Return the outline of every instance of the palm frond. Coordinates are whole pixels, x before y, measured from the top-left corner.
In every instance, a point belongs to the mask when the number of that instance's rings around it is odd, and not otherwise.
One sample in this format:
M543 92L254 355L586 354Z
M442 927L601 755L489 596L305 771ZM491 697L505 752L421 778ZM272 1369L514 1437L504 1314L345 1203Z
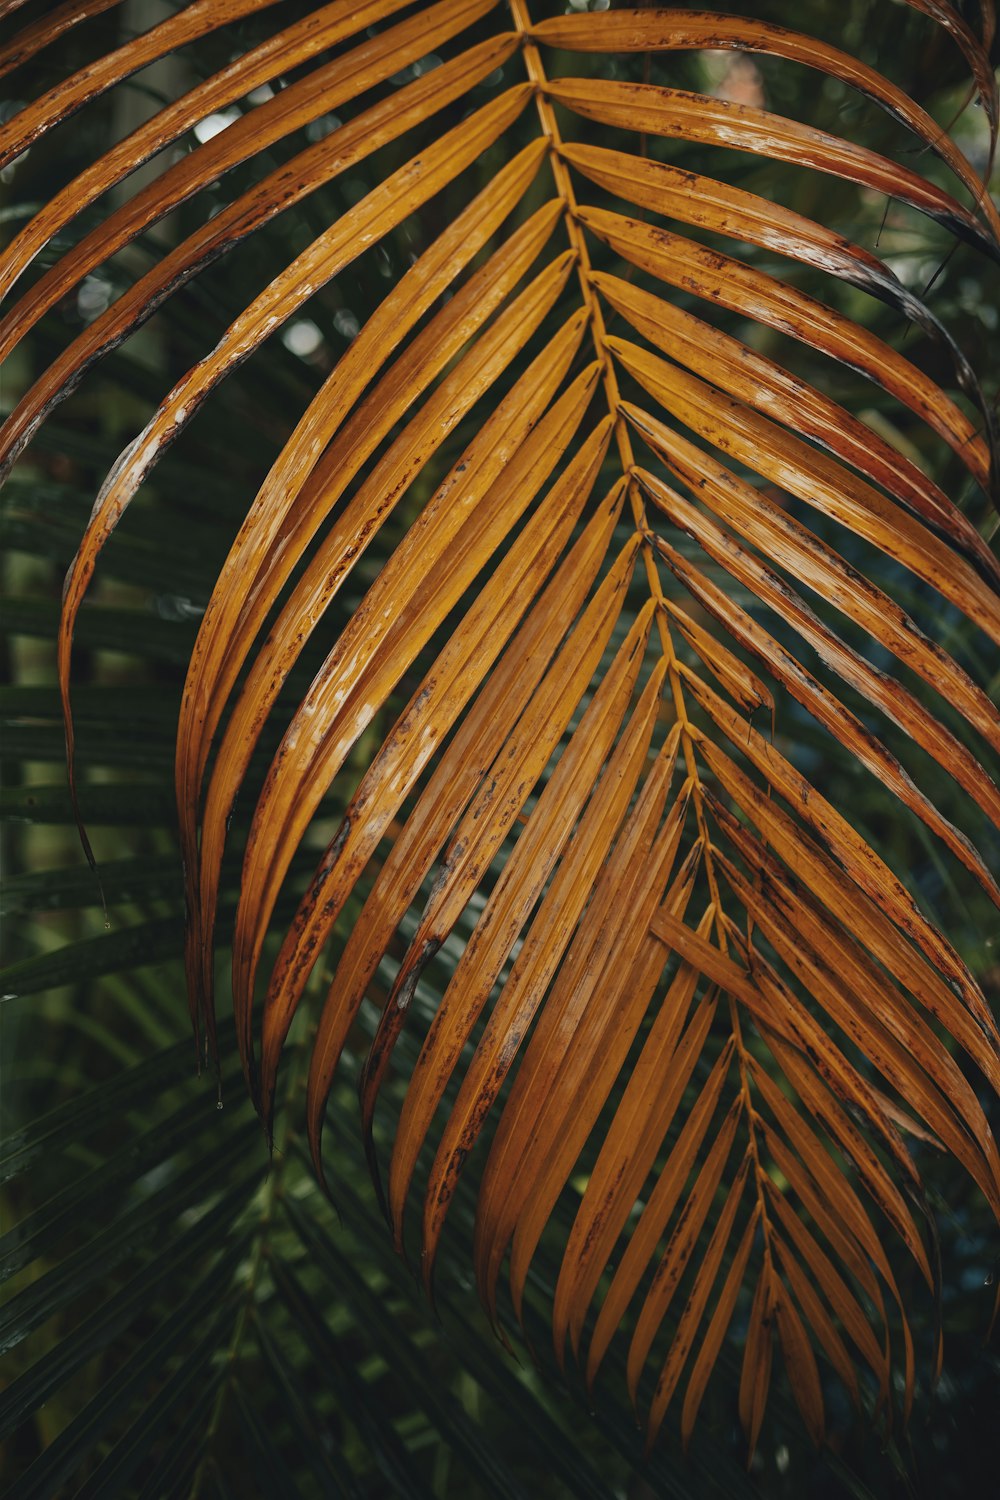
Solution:
M227 312L105 476L67 575L58 627L59 683L77 822L93 821L100 788L77 785L73 646L96 617L86 599L111 538L202 408L224 407L223 384L291 322L317 309L406 230L419 249L310 397L229 529L189 654L176 734L175 791L186 890L188 995L196 1031L217 1054L215 950L231 922L235 1047L265 1130L274 1131L280 1066L299 1007L313 1010L305 1109L314 1168L338 1190L322 1148L328 1101L369 1001L379 1006L359 1071L361 1132L398 1249L407 1246L410 1200L422 1200L421 1267L427 1288L454 1226L494 1325L533 1327L544 1260L557 1362L571 1349L592 1386L621 1329L629 1342L616 1367L653 1443L682 1384L685 1442L733 1322L746 1322L737 1404L752 1452L764 1418L776 1339L808 1433L823 1440L821 1353L860 1402L856 1356L887 1405L901 1337L908 1412L917 1368L904 1287L888 1227L933 1289L926 1206L903 1120L949 1151L1000 1213L998 1148L963 1059L996 1084L998 1031L973 969L845 806L826 797L795 736L808 718L881 788L888 817L916 817L970 888L1000 906L990 855L1000 804L994 777L1000 720L974 652L1000 640L999 569L975 513L997 491L992 408L959 341L875 251L757 191L760 162L808 174L814 205L887 194L893 208L1000 262L1000 220L981 173L905 90L835 45L760 20L663 9L532 18L525 1L446 0L399 20L399 0L336 1L246 47L88 166L24 225L0 260L0 287L10 290L47 245L54 256L5 315L0 347L14 352L73 288L229 172L233 195L186 230L30 380L0 436L5 471L81 381L196 276L292 208L300 214L262 290ZM923 149L924 171L853 137L663 79L660 58L719 48L806 68L873 101ZM0 161L9 161L152 61L270 5L199 0L51 88L0 127ZM265 85L269 94L104 214L101 197L206 117ZM990 5L977 38L951 4L914 4L958 43L997 139ZM28 956L10 981L27 989L128 956L100 936L60 955ZM295 1430L315 1437L299 1371L264 1331L257 1340ZM851 372L906 435L901 443L837 397ZM84 18L62 7L6 51L11 67ZM55 1306L43 1280L14 1315L30 1326ZM344 191L339 213L313 226L308 203L322 189ZM178 1402L214 1347L207 1331L175 1387ZM282 1271L274 1294L301 1316L310 1296ZM381 1107L398 1108L387 1171L379 1158ZM919 336L908 356L867 325L879 304L883 330ZM347 117L301 149L297 134L337 109ZM283 1459L263 1435L259 1460L280 1482ZM320 1266L341 1252L303 1234ZM169 941L154 922L125 943ZM54 1233L69 1200L30 1232ZM956 620L976 649L947 646ZM24 753L51 757L41 731ZM159 1207L136 1217L153 1234Z

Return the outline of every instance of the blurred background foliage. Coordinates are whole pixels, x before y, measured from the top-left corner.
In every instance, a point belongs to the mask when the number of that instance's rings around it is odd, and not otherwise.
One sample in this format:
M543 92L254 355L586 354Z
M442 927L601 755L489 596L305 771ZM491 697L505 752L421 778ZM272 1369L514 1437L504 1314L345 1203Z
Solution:
M70 820L54 674L54 633L62 578L105 472L172 384L286 263L413 148L407 139L329 184L207 269L93 370L46 424L2 494L3 957L0 1066L1 1488L12 1495L596 1496L939 1497L989 1493L999 1360L985 1345L997 1246L986 1204L949 1161L918 1145L919 1164L940 1217L946 1364L935 1393L923 1378L909 1431L875 1432L831 1382L829 1446L812 1452L785 1388L775 1390L760 1448L747 1474L735 1410L736 1362L712 1386L688 1457L669 1435L646 1464L635 1422L606 1377L593 1415L578 1379L555 1376L541 1317L555 1270L542 1249L532 1273L533 1351L505 1354L478 1315L466 1254L475 1194L465 1181L441 1262L436 1316L391 1248L356 1141L353 1063L363 1057L378 1011L368 1005L329 1112L338 1218L314 1186L299 1133L302 1063L286 1065L278 1146L270 1164L224 1030L223 1090L194 1070L180 956L183 900L173 827L172 730L197 621L241 516L305 405L381 296L434 235L450 204L434 201L322 291L244 367L159 464L102 559L74 652L83 807L100 861L108 921ZM924 290L995 398L999 312L994 268L926 220L845 183L702 147L683 160L819 219L882 256L910 289ZM909 882L995 998L1000 960L985 899L793 701L779 697L775 736ZM753 16L809 29L878 67L947 125L976 166L986 159L986 123L971 105L961 58L938 27L894 0L753 0ZM148 68L62 126L3 173L2 231L8 236L91 159L170 98L270 32L267 11ZM693 87L811 121L907 160L907 137L871 103L798 67L735 53L613 59L617 74ZM177 241L261 175L340 123L325 115L183 205L97 270L49 314L3 374L4 412L53 355ZM945 452L861 381L764 331L725 317L722 326L781 358L927 465L953 496L958 482ZM0 117L177 7L159 0L128 0L91 20L3 83ZM297 698L378 565L366 558L296 671L282 704ZM830 282L819 293L898 346L904 335L894 314L859 291ZM268 96L261 88L129 179L115 202ZM949 649L997 693L998 665L978 659L976 637L934 603ZM908 762L946 815L968 820L960 795L929 759ZM909 1276L922 1376L930 1369L935 1312ZM911 332L906 354L948 384L933 347ZM313 843L326 843L346 795L334 787ZM746 259L805 285L808 273L745 248ZM513 80L516 58L478 88L473 105ZM31 1L3 23L11 31L47 10ZM467 174L479 186L497 166L501 145ZM982 495L960 497L985 531L991 527ZM423 500L422 479L395 524L402 529ZM919 616L923 601L899 579L895 595ZM464 100L426 127L433 133L462 117ZM69 239L46 248L29 275L49 266ZM574 56L555 69L582 74L597 61ZM75 240L99 220L87 211L66 232ZM239 868L237 838L227 866L231 901ZM314 7L285 0L282 25ZM381 97L416 76L412 67L377 91ZM465 426L448 443L449 463L465 442Z

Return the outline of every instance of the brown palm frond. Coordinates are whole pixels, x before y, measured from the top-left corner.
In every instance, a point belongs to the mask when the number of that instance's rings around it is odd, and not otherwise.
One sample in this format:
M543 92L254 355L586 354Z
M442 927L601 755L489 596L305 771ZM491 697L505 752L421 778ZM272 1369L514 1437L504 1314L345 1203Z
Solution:
M107 476L65 583L58 656L72 778L72 650L76 623L104 547L156 464L233 373L352 264L418 214L436 230L328 373L249 505L201 620L180 707L175 776L188 907L187 968L195 1029L215 1039L214 957L228 824L241 791L254 791L233 940L233 1003L245 1077L268 1130L287 1033L332 941L335 971L318 1006L306 1105L317 1173L330 1085L368 996L382 1005L360 1072L361 1130L399 1247L419 1185L426 1285L466 1159L480 1155L472 1252L481 1300L499 1322L502 1266L520 1319L541 1242L559 1246L550 1313L559 1363L571 1348L592 1385L619 1330L627 1331L626 1384L654 1439L676 1397L686 1442L738 1307L747 1315L738 1407L752 1450L764 1416L776 1340L809 1433L823 1439L820 1353L859 1402L858 1361L888 1402L900 1329L910 1408L915 1354L887 1230L933 1286L920 1181L906 1136L949 1150L1000 1214L1000 1158L956 1047L996 1086L1000 1034L972 971L852 820L805 776L773 716L792 698L1000 905L1000 887L974 842L906 767L912 746L934 761L982 819L1000 829L1000 794L987 768L1000 745L1000 717L986 690L935 632L935 607L1000 643L1000 565L949 487L823 386L839 365L863 377L984 496L998 491L990 411L963 350L874 250L727 179L732 161L759 158L894 201L1000 262L1000 217L979 174L928 113L879 72L820 39L739 16L650 8L532 20L526 0L443 0L403 16L403 0L333 1L271 35L158 111L36 212L0 257L1 350L8 355L80 281L209 184L286 141L287 155L181 238L39 371L0 434L5 471L82 376L204 268L362 162L367 190L284 266L171 389ZM594 71L610 56L705 50L767 55L858 90L918 140L934 178L864 145L759 107ZM200 0L54 87L0 127L0 164L153 60L258 11L271 0ZM199 122L282 74L289 84L177 159L62 248L77 216ZM909 1L960 48L997 135L990 4L978 38L947 0ZM333 786L344 810L287 927L275 934L274 913ZM60 5L0 52L10 69L110 6ZM849 314L861 294L920 329L935 360L908 358ZM375 1111L420 1026L383 1187ZM326 655L293 710L278 703L310 641ZM259 784L250 763L277 712L283 736ZM300 150L294 133L337 108L346 119ZM914 619L902 574L933 602L929 622ZM809 350L813 384L781 362L797 344ZM58 235L60 253L31 281L30 264Z

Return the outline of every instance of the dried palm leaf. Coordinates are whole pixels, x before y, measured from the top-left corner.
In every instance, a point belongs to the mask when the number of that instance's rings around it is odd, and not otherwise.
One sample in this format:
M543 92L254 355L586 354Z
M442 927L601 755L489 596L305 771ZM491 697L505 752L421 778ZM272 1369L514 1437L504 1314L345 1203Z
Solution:
M0 257L0 287L9 292L57 235L57 254L6 311L0 345L9 354L73 286L198 192L336 108L347 122L269 170L171 248L37 374L0 436L5 469L86 372L209 264L361 162L367 190L279 271L177 383L107 476L65 584L58 660L73 778L72 649L78 617L103 549L154 466L231 374L355 262L419 213L438 230L330 370L246 511L199 627L181 705L175 776L188 902L187 961L193 1022L215 1044L214 952L229 821L240 792L253 790L232 952L237 1037L249 1088L269 1131L284 1040L332 940L335 970L318 1007L307 1098L309 1141L320 1175L326 1099L367 997L382 1005L360 1073L362 1130L376 1176L378 1102L400 1096L384 1202L400 1247L418 1182L426 1285L466 1159L482 1157L472 1249L481 1297L495 1319L507 1255L514 1313L522 1317L541 1243L559 1249L551 1319L560 1363L568 1342L593 1382L620 1327L629 1333L625 1379L654 1439L682 1379L685 1442L738 1308L748 1319L738 1405L751 1450L760 1435L776 1337L809 1433L823 1440L820 1351L858 1401L852 1346L888 1400L899 1316L910 1406L915 1356L886 1229L931 1283L918 1170L901 1131L951 1151L1000 1210L997 1143L948 1038L996 1085L998 1031L973 973L864 835L751 720L764 707L782 725L791 698L933 834L997 904L1000 890L983 856L904 764L912 746L932 757L986 821L1000 828L1000 795L987 767L1000 745L1000 717L983 686L933 631L945 609L1000 641L1000 567L976 524L925 469L821 387L838 364L860 374L985 495L997 492L990 410L964 354L938 319L872 250L731 180L741 153L890 197L998 261L1000 219L978 171L925 111L882 74L825 41L754 19L664 8L532 19L526 1L445 0L400 19L401 0L333 1L253 46L157 112L36 212ZM593 76L610 54L664 55L725 48L811 68L873 100L941 166L933 178L866 146L769 111L650 81ZM199 0L60 83L0 127L3 162L152 61L270 5L270 0ZM157 174L65 246L75 218L208 114L291 72L295 81ZM950 3L912 3L960 47L997 138L990 4L978 38ZM874 297L928 340L935 376L846 313ZM0 54L8 70L111 5L95 0L29 24ZM291 887L332 786L346 810L306 886ZM310 643L324 637L325 659L291 713L278 703ZM283 734L262 782L251 778L253 753L278 716ZM406 1029L419 1031L420 1049L401 1095L393 1082ZM781 363L785 337L809 348L815 385ZM931 602L929 630L912 618L904 572ZM271 948L277 902L291 890L299 908ZM364 899L349 933L339 926L354 892ZM794 284L798 264L833 305Z

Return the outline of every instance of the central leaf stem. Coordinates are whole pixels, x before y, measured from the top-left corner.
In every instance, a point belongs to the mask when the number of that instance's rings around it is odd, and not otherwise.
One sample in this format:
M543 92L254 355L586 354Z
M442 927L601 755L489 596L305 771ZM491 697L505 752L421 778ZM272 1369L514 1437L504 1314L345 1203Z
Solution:
M539 50L531 35L532 25L525 0L509 0L512 16L521 41L526 71L536 90L536 107L542 132L550 143L552 170L556 189L565 206L565 222L570 243L577 256L576 268L583 302L587 310L596 352L602 366L602 378L609 409L614 419L615 438L622 467L629 480L628 494L634 526L643 539L643 556L650 592L657 605L657 622L661 649L668 665L668 674L675 710L681 726L683 753L692 789L692 800L702 845L705 872L715 913L714 924L720 950L728 953L725 922L694 744L699 732L690 723L662 589L641 494L634 478L635 462L629 430L621 410L621 398L612 357L606 343L606 328L598 294L592 282L592 265L584 229L579 219L571 174L562 154L562 141L555 110L547 92L547 77ZM765 1236L765 1255L769 1254L769 1230L763 1181L764 1173L754 1127L755 1116L749 1082L748 1057L735 1001L729 996L729 1013L736 1050L748 1145Z

